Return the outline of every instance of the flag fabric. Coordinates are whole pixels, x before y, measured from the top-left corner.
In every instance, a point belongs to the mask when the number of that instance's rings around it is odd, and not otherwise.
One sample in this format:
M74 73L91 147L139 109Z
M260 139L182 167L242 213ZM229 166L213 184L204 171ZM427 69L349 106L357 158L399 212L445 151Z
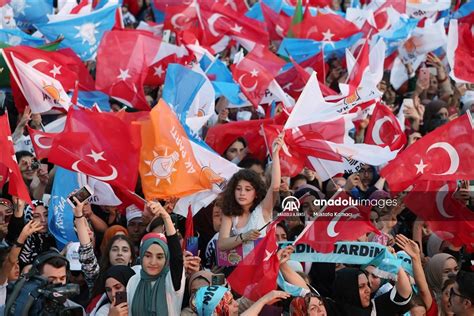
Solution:
M372 144L382 146L389 146L391 150L402 149L406 143L406 136L397 118L387 106L377 103L370 119L364 140L365 144Z
M60 81L55 79L52 75L48 75L34 68L32 65L38 61L29 62L28 64L15 57L14 53L10 53L7 58L11 59L11 64L9 63L10 72L14 72L18 86L30 106L33 113L42 113L47 111L54 107L62 108L68 111L70 104L70 99Z
M203 166L196 159L189 139L184 129L181 125L177 117L163 99L162 98L150 113L150 120L141 122L141 126L142 144L140 158L140 174L143 191L147 200L155 198L176 197L181 197L203 190L210 189L214 180L212 176L214 173L212 166Z
M188 210L186 218L185 227L185 233L183 237L183 242L182 246L183 248L183 252L186 248L188 239L194 237L194 230L193 217L193 213L191 203L188 207Z
M35 37L27 34L18 29L0 29L0 41L11 46L23 45L35 47L40 46L45 44L45 39Z
M31 205L31 201L28 190L24 181L21 173L15 156L15 152L11 135L10 124L9 126L8 116L5 114L0 116L0 146L2 149L0 152L0 165L2 165L8 169L9 185L9 194L10 194L19 198Z
M134 30L115 30L105 33L98 50L97 57L96 84L96 89L104 92L118 100L132 107L143 110L149 110L150 106L146 101L143 86L147 73L147 69L152 63L162 41L147 32Z
M138 174L138 164L140 143L138 126L126 125L121 119L110 113L99 113L94 111L78 109L69 109L66 124L64 131L55 137L49 155L49 161L66 169L82 173L102 181L134 191Z
M278 246L276 241L275 224L272 224L265 237L259 241L255 248L239 263L227 279L233 290L239 294L253 301L257 301L261 297L271 291L276 289L277 285L277 280L279 269L279 260L277 256Z
M216 199L217 195L223 191L231 177L240 169L233 163L220 156L209 148L192 140L190 141L196 160L203 166L211 167L213 171L212 178L214 178L212 186L210 190L195 193L191 195L180 198L175 207L174 212L183 216L186 215L188 205L192 205L193 214L195 215L202 208L207 207L210 203Z
M235 66L232 72L234 80L239 84L241 89L244 94L253 105L257 107L265 94L266 90L279 71L284 65L284 61L268 50L265 47L257 46L241 61Z
M28 133L31 139L31 142L35 151L35 156L39 159L47 158L53 142L54 138L58 133L48 133L33 129L28 126L27 125Z
M61 44L61 47L70 47L83 61L94 60L100 43L105 32L112 29L115 23L115 15L118 5L110 5L85 15L75 15L70 19L46 23L40 23L35 25L44 36L50 40L55 40L58 36L63 35L64 39Z
M451 70L450 75L455 81L460 82L474 83L474 57L473 53L474 49L474 36L471 30L472 24L463 23L459 24L457 20L450 20L448 36L447 53L447 57Z
M78 175L76 172L70 171L60 167L57 167L56 173L54 179L49 205L48 220L48 228L51 233L59 244L63 246L70 242L74 242L78 241L77 235L73 228L74 226L74 214L71 206L66 200L73 190L81 189L78 183Z
M294 245L302 244L306 244L310 246L318 252L328 253L333 251L334 245L337 241L354 241L369 232L378 232L370 221L370 207L361 206L344 191L338 191L329 201L333 201L334 205L327 204L318 214L314 222L306 227L296 239Z
M9 4L12 9L13 9L15 21L16 21L18 26L22 28L27 28L33 24L47 22L47 14L53 14L53 0L49 0L37 1L33 3L29 1L24 1L12 0Z
M385 167L381 171L381 176L385 177L392 192L399 192L405 189L418 180L457 180L461 179L468 180L474 178L474 162L471 158L474 153L474 137L472 119L468 111L468 113L440 127L429 133L412 145L407 148Z

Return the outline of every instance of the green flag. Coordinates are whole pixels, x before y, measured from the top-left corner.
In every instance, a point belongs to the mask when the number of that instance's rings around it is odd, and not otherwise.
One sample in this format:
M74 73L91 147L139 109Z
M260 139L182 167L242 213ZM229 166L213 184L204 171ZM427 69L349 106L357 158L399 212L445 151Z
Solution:
M0 88L3 88L10 87L10 71L4 59L3 55L0 55ZM38 47L36 48L41 49L47 51L56 51L62 39L59 39L55 41ZM12 46L3 42L0 42L0 49L7 48Z
M288 38L294 37L293 29L293 25L294 26L302 22L303 18L303 13L302 0L298 0L297 3L291 24L288 32L287 35Z

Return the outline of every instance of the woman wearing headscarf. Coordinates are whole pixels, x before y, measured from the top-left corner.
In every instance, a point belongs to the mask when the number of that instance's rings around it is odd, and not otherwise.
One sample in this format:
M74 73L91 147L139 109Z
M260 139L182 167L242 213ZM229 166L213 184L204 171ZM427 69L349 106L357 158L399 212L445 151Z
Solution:
M127 266L117 265L109 268L106 272L104 276L104 282L103 287L105 288L105 292L100 299L94 309L90 314L90 316L105 316L109 315L109 312L114 309L118 311L127 307L127 302L118 304L116 302L116 292L125 292L129 279L136 273L133 269Z
M445 101L441 100L434 100L425 106L425 111L423 117L423 125L421 131L424 135L443 125L449 122L449 118L448 105Z
M399 270L396 284L391 291L381 295L374 299L371 299L371 290L369 284L368 278L364 271L356 268L345 268L336 272L335 286L334 284L335 298L340 315L355 316L368 315L366 316L382 315L386 316L403 314L409 310L409 304L412 294L412 290L409 279L405 271L401 267Z
M185 286L184 270L183 265L183 256L179 239L170 216L162 206L156 202L149 202L148 206L154 216L159 216L163 219L167 236L155 233L148 233L142 239L140 247L141 271L131 278L127 286L127 296L129 315L134 316L148 315L155 316L163 316L167 315L174 316L180 315Z
M124 227L120 225L114 225L110 227L105 231L104 236L101 243L100 248L101 255L103 255L106 253L106 249L109 242L114 236L118 234L122 234L126 236L128 236L128 230Z
M430 258L430 259L425 266L425 273L429 288L432 292L434 298L439 305L442 297L442 293L443 285L446 280L451 278L455 278L459 270L458 264L456 260L452 255L444 253L439 253Z
M212 273L208 271L202 270L193 274L189 277L188 284L189 306L185 308L181 311L181 316L196 315L192 308L191 309L192 304L192 300L195 294L199 288L203 287L210 286L212 282Z
M7 240L12 243L15 243L16 239L23 228L27 223L33 220L42 226L41 230L29 236L23 246L19 256L20 271L26 266L32 263L37 256L43 252L48 250L53 247L56 248L56 242L53 236L49 234L47 222L47 207L42 200L33 200L32 203L33 207L27 205L23 212L23 207L17 207L9 223L8 230Z

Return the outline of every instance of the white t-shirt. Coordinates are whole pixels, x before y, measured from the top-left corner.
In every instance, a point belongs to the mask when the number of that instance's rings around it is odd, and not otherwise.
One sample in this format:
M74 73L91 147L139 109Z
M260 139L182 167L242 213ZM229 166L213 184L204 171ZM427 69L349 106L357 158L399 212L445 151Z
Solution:
M170 271L166 276L165 282L166 290L166 297L168 308L168 316L179 316L181 312L181 308L185 289L186 276L185 275L185 271L183 268L183 274L181 280L181 285L179 291L174 291L171 275ZM132 312L132 308L133 298L135 294L136 290L141 278L140 276L140 272L138 272L130 278L127 287L127 299L129 310L129 316L133 316ZM137 316L142 316L140 315L134 315Z
M25 136L26 135L21 135L21 137L15 142L14 146L15 152L22 151L27 151L33 154L35 154L35 152L32 144L31 139L29 135Z

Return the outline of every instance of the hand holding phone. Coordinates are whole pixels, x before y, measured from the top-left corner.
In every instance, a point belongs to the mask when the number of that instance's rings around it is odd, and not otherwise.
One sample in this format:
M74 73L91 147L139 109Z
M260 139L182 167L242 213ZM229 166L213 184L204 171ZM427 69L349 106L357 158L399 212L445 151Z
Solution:
M74 199L75 196L80 203L81 203L85 201L90 197L93 195L93 190L87 185L85 185L85 186L78 190L74 193L70 195L67 199L68 203L70 204L72 208L75 208L76 207L76 203Z
M421 88L424 90L429 88L430 80L430 73L428 68L424 67L421 67L419 73L418 82Z
M211 278L211 285L225 285L225 275L223 274L213 274Z
M119 291L121 292L116 292L115 297L115 305L118 305L122 303L126 303L127 301L127 292L125 291Z

